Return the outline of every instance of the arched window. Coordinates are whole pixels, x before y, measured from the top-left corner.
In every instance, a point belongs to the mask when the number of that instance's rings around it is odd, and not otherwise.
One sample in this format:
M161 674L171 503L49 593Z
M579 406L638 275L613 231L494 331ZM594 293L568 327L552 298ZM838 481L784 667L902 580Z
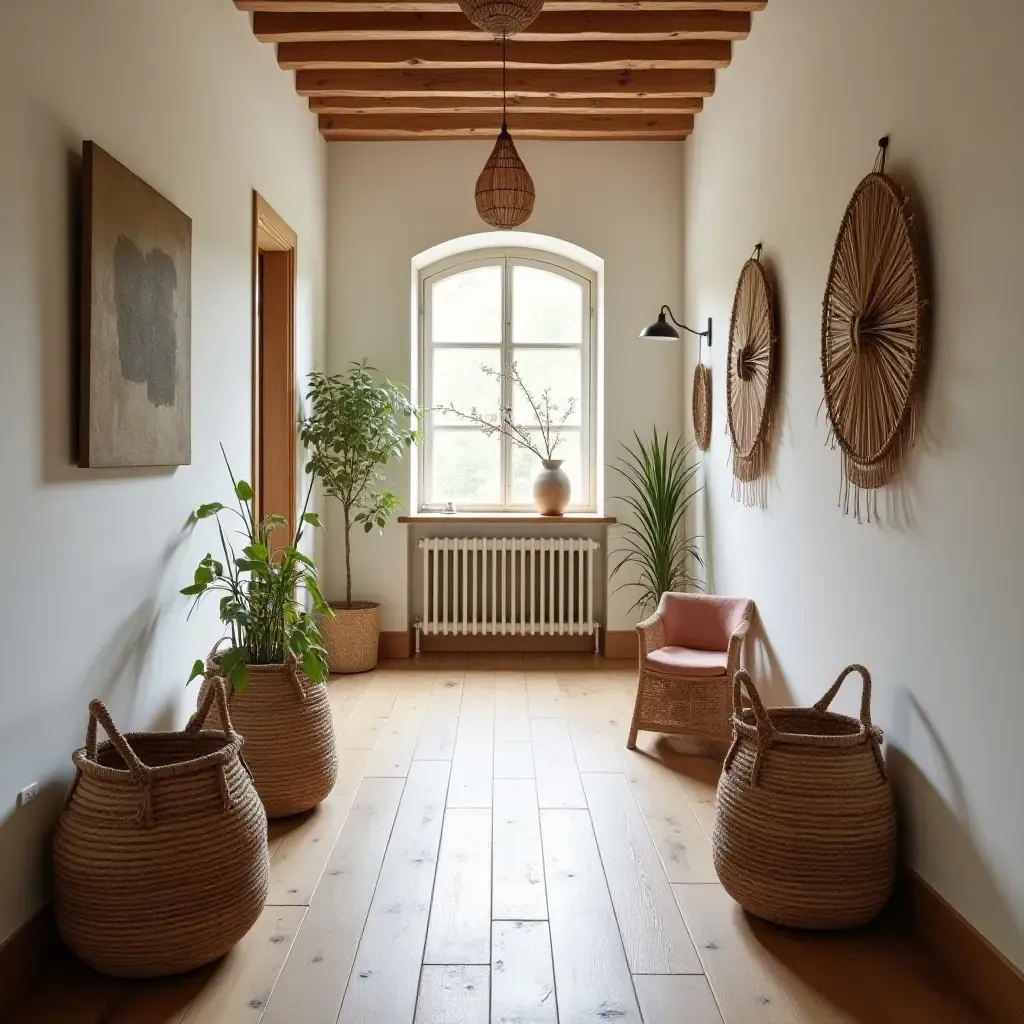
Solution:
M479 420L497 423L502 409L511 409L513 421L544 454L545 448L539 427L548 409L560 440L551 457L563 460L572 485L571 509L591 512L596 506L597 427L595 414L597 379L595 331L595 272L573 261L538 250L509 248L472 251L432 264L420 270L419 402L426 412L419 486L421 510L443 508L451 501L459 511L532 511L532 484L541 467L537 456L501 434L489 434ZM445 411L452 407L476 420Z

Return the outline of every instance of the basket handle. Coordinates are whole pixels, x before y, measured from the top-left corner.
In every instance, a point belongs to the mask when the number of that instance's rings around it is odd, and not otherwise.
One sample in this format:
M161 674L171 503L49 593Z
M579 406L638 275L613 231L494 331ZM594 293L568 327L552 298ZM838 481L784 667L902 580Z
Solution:
M140 787L142 800L138 816L138 823L149 826L153 820L150 786L151 778L151 771L138 757L124 736L116 727L104 703L98 699L93 699L89 705L90 716L87 730L85 748L87 757L95 763L98 751L97 726L101 724L112 745L121 757Z
M226 694L226 683L224 677L218 675L210 677L210 684L196 711L191 717L185 729L186 733L193 735L202 729L211 708L215 702L218 708L221 725L221 731L228 737L232 739L236 736L230 716Z
M826 712L846 678L855 671L861 675L863 683L861 701L860 720L864 734L870 743L875 760L883 779L888 781L888 771L881 748L882 733L872 722L870 713L871 691L871 677L866 667L858 664L851 664L844 669L830 689L814 706L815 710L822 713Z
M214 659L219 652L222 645L226 642L230 641L230 636L226 635L218 639L213 646L207 656L206 661L208 663Z
M872 726L870 713L871 691L871 675L864 666L857 664L851 664L842 671L835 682L821 699L814 706L814 710L825 713L848 676L855 671L861 675L863 683L861 700L860 721L869 730Z
M299 668L297 659L290 651L285 654L286 669L292 681L297 696L301 703L307 699L307 692L299 677Z
M734 718L741 721L744 710L742 704L742 690L745 689L750 700L757 725L757 744L751 776L752 785L758 785L763 756L767 750L775 741L776 731L751 676L742 668L735 674L733 684L733 700ZM737 752L740 739L740 732L734 728L734 737L724 763L724 770L728 771Z

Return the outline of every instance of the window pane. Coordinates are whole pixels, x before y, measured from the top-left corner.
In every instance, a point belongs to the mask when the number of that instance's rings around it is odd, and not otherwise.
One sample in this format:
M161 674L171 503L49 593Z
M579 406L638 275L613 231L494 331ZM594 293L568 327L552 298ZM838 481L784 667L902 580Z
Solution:
M501 505L500 468L500 443L497 435L488 438L480 431L470 429L456 430L435 429L432 434L431 463L432 478L430 500L435 503L453 501L457 506L471 504Z
M530 266L514 266L513 271L513 340L514 344L581 343L583 331L583 290L580 284L558 274Z
M446 277L432 284L432 311L431 338L435 343L500 344L502 325L502 268L498 265L475 268Z
M521 380L544 415L544 391L549 389L548 399L552 420L557 424L568 413L565 424L577 426L581 424L582 372L581 349L525 349L514 350L513 359ZM520 387L516 384L513 397L513 414L516 422L534 424L539 421Z
M554 452L554 457L564 459L562 467L570 478L571 490L570 505L575 506L587 503L587 496L583 493L581 472L582 462L581 450L582 442L581 433L576 430L563 433L563 439ZM517 446L513 453L513 467L512 500L515 505L532 505L533 499L532 493L533 482L541 468L540 462L534 454ZM540 447L538 435L535 439Z
M496 421L500 406L500 384L498 380L485 374L482 367L497 371L500 367L500 348L470 348L438 348L433 350L432 406L436 410L453 404L458 411L468 413L474 408L485 418L493 416ZM459 424L467 421L450 413L434 412L434 423Z

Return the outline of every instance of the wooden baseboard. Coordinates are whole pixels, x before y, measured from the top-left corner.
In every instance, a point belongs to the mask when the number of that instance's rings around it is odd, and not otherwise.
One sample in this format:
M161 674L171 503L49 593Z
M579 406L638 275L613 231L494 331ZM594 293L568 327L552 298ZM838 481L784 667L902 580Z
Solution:
M421 652L426 653L455 652L518 653L530 652L551 653L593 653L593 638L589 636L540 636L505 636L489 635L423 636L421 640Z
M46 967L60 947L60 941L52 906L48 905L27 922L0 947L0 1020L5 1019L7 1014L25 998L31 990L37 988Z
M382 631L379 636L378 655L381 660L407 659L411 657L412 647L409 630L402 631Z
M635 661L638 657L638 636L635 630L612 631L610 630L605 633L604 648L605 657L612 659L630 659Z
M999 1024L1024 1021L1024 974L1001 953L956 910L909 867L904 867L899 896L902 910L910 924L932 956L964 994L971 998L987 1014L987 1018Z

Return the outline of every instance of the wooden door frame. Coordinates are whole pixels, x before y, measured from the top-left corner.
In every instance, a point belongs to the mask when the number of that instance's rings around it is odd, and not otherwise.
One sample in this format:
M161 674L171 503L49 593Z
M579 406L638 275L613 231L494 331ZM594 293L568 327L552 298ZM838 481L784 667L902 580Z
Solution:
M261 461L262 387L263 354L261 340L260 287L260 253L285 253L288 288L284 338L279 340L284 346L285 364L287 368L287 404L291 424L295 425L295 307L297 272L297 234L257 191L253 189L252 216L252 464L253 507L258 520L268 513L263 506ZM296 485L295 442L288 446L288 471L291 482L291 504L289 510L289 538L294 535L296 514Z

